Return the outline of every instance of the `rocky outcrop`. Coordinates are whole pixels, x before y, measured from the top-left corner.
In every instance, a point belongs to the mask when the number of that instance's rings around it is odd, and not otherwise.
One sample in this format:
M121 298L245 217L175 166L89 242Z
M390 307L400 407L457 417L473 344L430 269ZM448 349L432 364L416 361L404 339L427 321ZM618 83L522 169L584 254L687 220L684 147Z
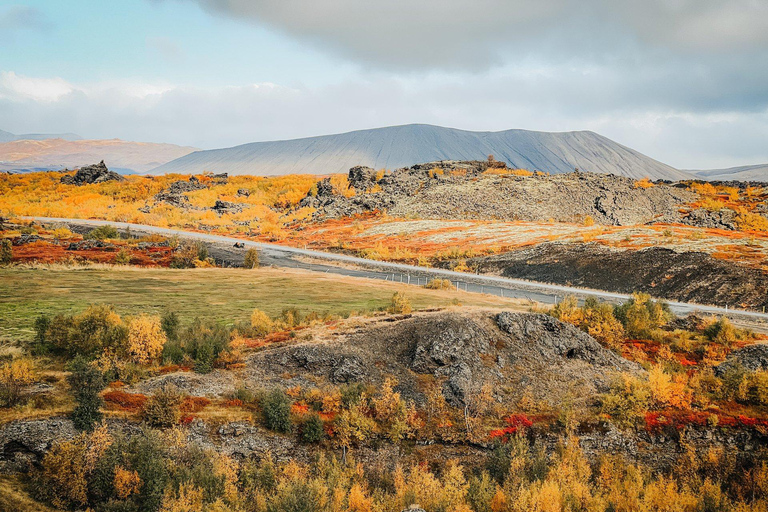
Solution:
M247 367L247 380L261 385L316 386L319 379L338 384L351 382L380 383L389 375L399 380L398 392L420 404L425 399L418 384L418 375L430 375L442 382L443 395L452 405L461 406L485 384L491 384L499 401L513 404L527 393L539 400L555 402L568 394L578 394L577 400L588 400L606 388L613 373L621 371L640 372L640 367L603 348L592 338L575 328L544 315L522 313L460 312L425 313L393 321L372 322L352 332L340 333L322 342L305 342L284 346L269 347L250 358Z
M71 421L66 418L52 418L50 419L15 421L0 426L0 471L26 471L48 451L56 442L73 438L77 433Z
M385 209L394 215L425 218L510 220L579 222L590 216L596 223L610 225L631 225L662 221L682 221L681 206L693 202L697 195L684 189L661 183L649 188L638 187L633 179L616 176L579 172L550 176L519 176L511 174L485 173L491 167L497 167L495 162L479 161L444 161L421 164L397 170L378 179L373 169L359 166L349 170L348 181L358 194L349 198L333 190L328 179L318 182L316 196L309 196L301 206L314 206L318 217L338 217ZM378 191L364 193L374 188Z
M69 185L77 185L79 186L89 184L100 183L110 181L125 181L124 177L108 169L103 160L98 164L81 167L74 175L66 175L61 178L61 183Z
M199 181L195 176L191 176L187 181L181 180L174 182L167 188L154 196L155 202L164 202L176 207L186 209L194 209L185 193L208 188L204 184Z
M736 212L728 208L724 208L718 211L710 211L703 208L696 208L683 218L681 222L688 225L705 228L711 228L731 230L737 229L736 220Z
M719 365L715 368L716 375L723 375L731 369L741 369L749 371L768 370L768 344L757 344L745 346L730 353L724 362Z

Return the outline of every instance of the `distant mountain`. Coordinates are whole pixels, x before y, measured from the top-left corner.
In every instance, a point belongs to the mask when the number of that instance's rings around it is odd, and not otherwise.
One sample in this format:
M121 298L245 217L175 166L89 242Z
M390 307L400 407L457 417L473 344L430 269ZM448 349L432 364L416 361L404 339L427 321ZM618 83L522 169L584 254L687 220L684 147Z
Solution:
M17 135L6 131L0 130L0 143L22 140L34 140L57 139L62 139L72 141L83 140L79 135L70 133L56 134L25 134Z
M104 140L68 140L58 138L41 140L22 140L0 143L0 171L24 171L57 170L65 168L73 168L105 161L109 168L122 173L144 173L158 166L195 151L196 148L164 144L123 141L118 139Z
M383 168L392 169L430 161L485 159L490 154L514 167L542 171L554 174L570 172L577 168L604 174L611 173L637 178L667 179L672 180L691 179L692 175L664 164L598 134L586 131L555 133L514 130L495 132L476 132L419 124L356 131L340 134L282 141L252 143L229 148L195 152L153 169L151 174L174 173L226 172L233 174L278 175L295 173L326 174L346 172L352 166L365 165L378 169Z
M768 182L768 164L744 166L723 169L689 171L698 177L712 181L727 181L731 180L746 181L757 181Z

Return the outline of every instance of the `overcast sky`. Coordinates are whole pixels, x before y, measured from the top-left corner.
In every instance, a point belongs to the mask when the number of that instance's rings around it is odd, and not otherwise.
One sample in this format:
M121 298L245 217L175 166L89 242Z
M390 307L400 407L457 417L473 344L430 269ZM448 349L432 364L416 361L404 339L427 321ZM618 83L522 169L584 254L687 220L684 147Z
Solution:
M301 137L398 124L427 123L471 130L530 129L548 131L593 130L678 168L711 168L768 162L768 0L119 0L7 0L0 2L0 129L13 132L75 132L86 138L117 138L214 148L255 141Z

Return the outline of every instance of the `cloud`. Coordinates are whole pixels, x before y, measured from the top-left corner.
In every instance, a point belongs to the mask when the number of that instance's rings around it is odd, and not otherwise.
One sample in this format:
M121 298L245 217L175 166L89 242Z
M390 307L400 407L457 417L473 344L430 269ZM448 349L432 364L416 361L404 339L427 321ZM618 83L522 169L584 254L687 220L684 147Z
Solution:
M714 54L731 55L741 52L757 53L765 58L768 45L768 3L763 0L587 0L473 0L395 0L383 1L345 0L282 0L181 0L196 3L212 12L273 27L313 45L318 45L367 66L405 70L441 69L479 71L531 56L566 59L594 60L632 59L634 52L660 48L678 55L697 57Z
M0 99L7 99L12 101L33 100L42 103L47 103L56 101L73 91L73 87L61 78L32 78L18 75L13 72L0 72Z
M717 113L695 109L697 104L708 101L706 90L690 101L690 108L654 107L657 97L631 98L649 83L638 83L635 89L613 87L620 77L598 68L583 76L576 69L569 75L552 77L548 68L520 68L517 73L489 75L479 83L471 77L398 78L381 76L357 78L326 87L288 87L271 83L246 84L241 86L195 87L161 83L121 82L74 84L58 79L27 78L10 72L0 74L0 129L16 132L74 132L89 138L118 138L141 141L166 142L209 148L227 146L256 141L294 138L406 123L427 123L472 130L497 130L521 128L555 131L591 129L681 169L719 167L768 161L768 110L727 110ZM40 85L51 84L50 90Z
M50 22L41 11L33 7L21 5L13 5L0 12L0 41L15 32L21 30L44 30L50 28Z

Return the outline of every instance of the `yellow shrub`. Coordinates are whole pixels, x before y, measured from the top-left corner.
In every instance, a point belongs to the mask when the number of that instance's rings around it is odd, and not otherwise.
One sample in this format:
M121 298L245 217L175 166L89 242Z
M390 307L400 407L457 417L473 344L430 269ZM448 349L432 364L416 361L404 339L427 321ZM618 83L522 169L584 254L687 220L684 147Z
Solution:
M275 330L275 322L264 312L258 309L254 309L251 316L251 326L257 336L265 336Z
M128 352L134 362L141 364L148 364L157 361L167 340L166 336L161 327L160 317L155 316L141 315L131 320L129 325L128 338Z

